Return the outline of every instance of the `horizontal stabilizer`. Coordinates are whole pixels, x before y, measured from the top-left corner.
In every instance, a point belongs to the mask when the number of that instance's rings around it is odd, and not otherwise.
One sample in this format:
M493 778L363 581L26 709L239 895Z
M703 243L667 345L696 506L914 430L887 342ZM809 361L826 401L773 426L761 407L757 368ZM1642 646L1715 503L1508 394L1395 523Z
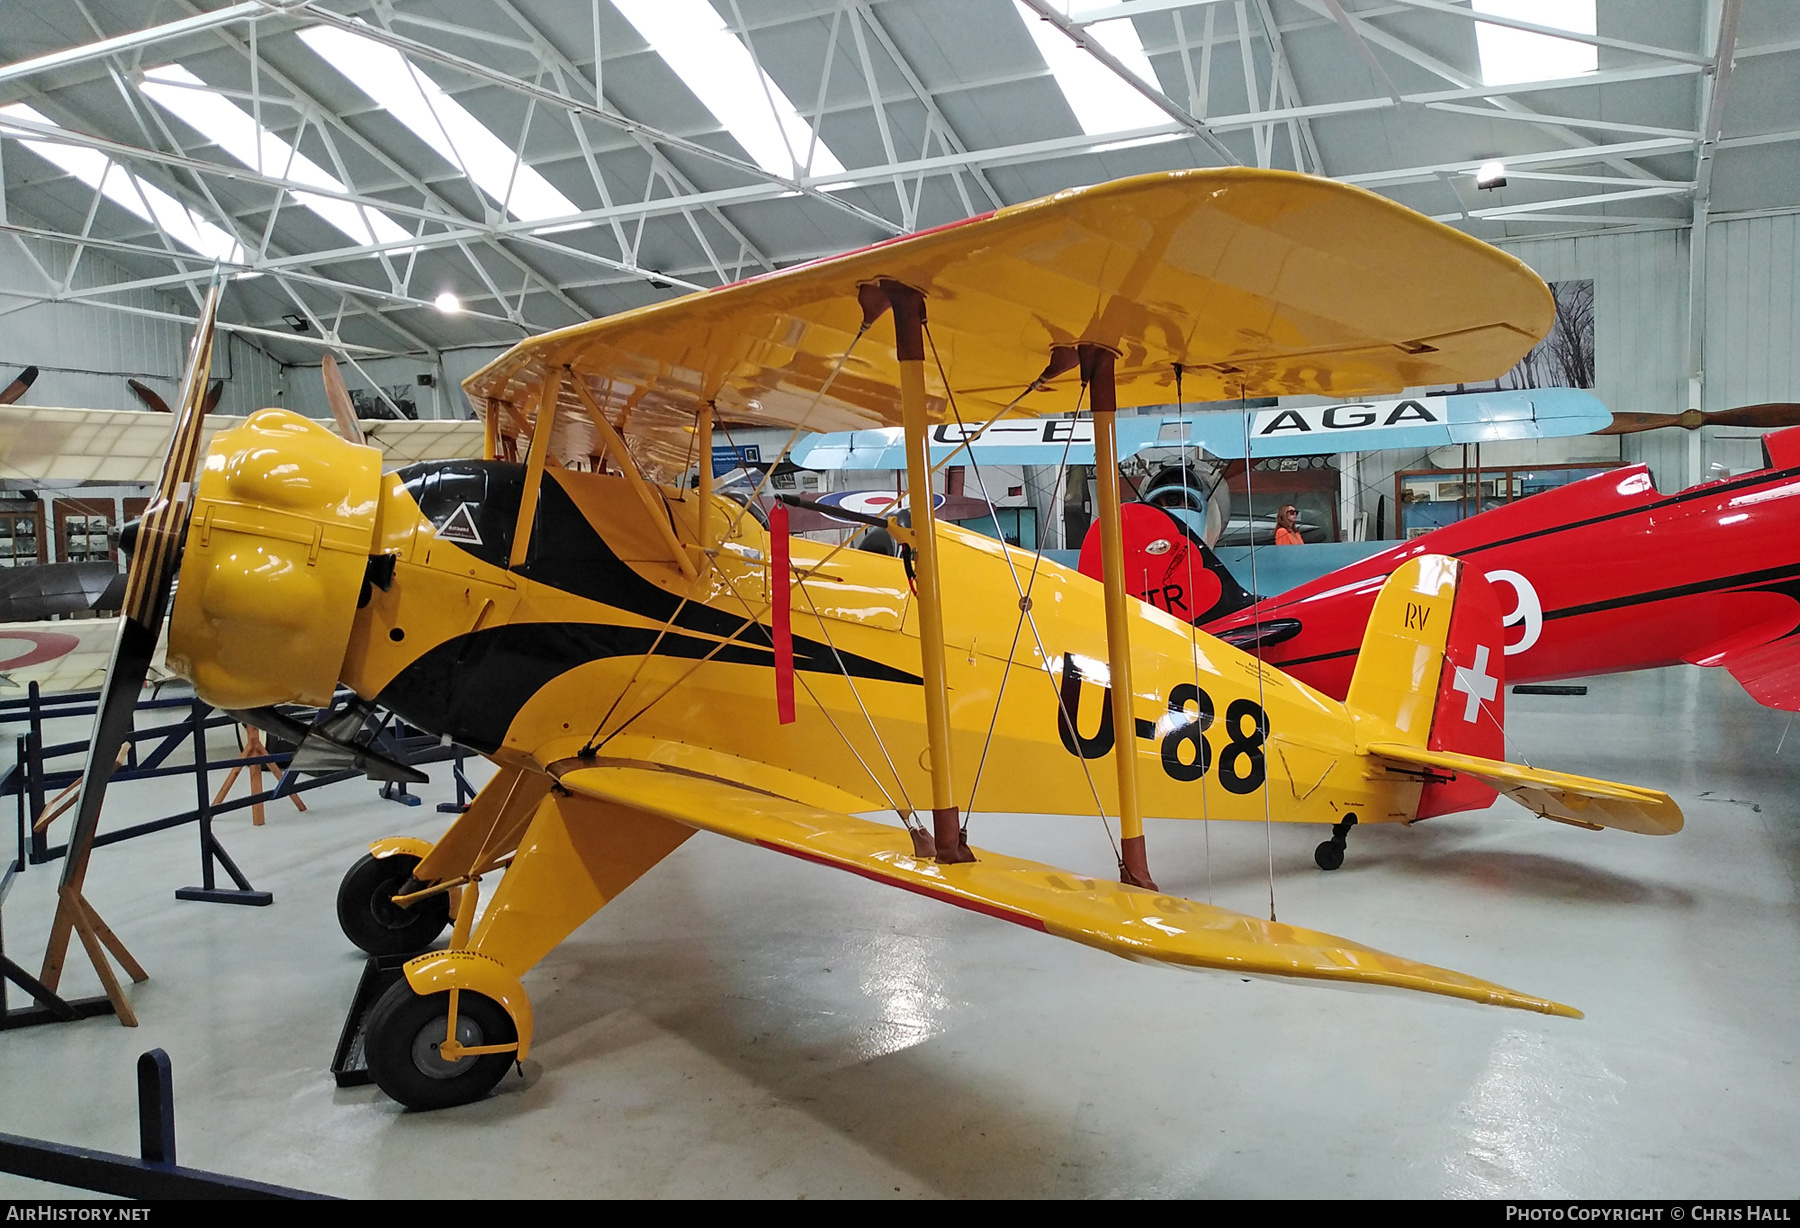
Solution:
M1399 743L1381 742L1363 747L1369 753L1399 763L1473 776L1546 819L1593 828L1612 828L1650 835L1670 835L1682 830L1683 816L1677 804L1665 792L1445 751L1436 751Z
M1725 658L1722 663L1752 698L1764 706L1787 711L1800 711L1800 639L1791 635Z
M633 761L615 761L611 766L572 766L558 776L567 790L847 871L967 909L1128 957L1254 974L1397 987L1570 1017L1581 1016L1575 1009L1440 968L1389 955L1332 936L982 850L971 864L943 865L916 857L908 834L901 828L822 810L709 777Z

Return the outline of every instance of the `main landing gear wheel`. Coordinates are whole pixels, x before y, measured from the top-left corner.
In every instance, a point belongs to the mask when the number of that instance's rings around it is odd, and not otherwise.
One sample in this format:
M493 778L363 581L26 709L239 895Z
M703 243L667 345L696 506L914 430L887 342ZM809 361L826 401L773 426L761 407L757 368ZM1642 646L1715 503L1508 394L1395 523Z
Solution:
M423 887L411 877L420 860L411 854L395 854L382 858L364 854L347 872L337 894L337 913L342 931L356 946L373 956L408 954L425 950L450 921L448 893L441 892L406 907L394 904L392 896Z
M1314 851L1315 862L1322 871L1333 871L1339 869L1344 862L1349 830L1357 824L1358 820L1354 813L1345 815L1344 820L1333 826L1331 838L1319 844Z
M475 1055L448 1061L439 1053L448 1031L449 992L419 996L403 978L390 987L371 1009L365 1027L365 1050L369 1074L384 1093L411 1110L431 1110L462 1105L483 1098L499 1081L516 1059L516 1052ZM468 1047L514 1043L518 1036L510 1016L496 1001L466 988L458 993L457 1041Z

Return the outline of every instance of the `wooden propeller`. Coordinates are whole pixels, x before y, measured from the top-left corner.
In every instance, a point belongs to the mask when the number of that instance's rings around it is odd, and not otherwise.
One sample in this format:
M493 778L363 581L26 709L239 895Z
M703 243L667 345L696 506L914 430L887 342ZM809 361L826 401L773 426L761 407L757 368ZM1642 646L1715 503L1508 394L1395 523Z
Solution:
M127 384L133 392L148 409L156 412L171 413L171 409L159 394L141 382L135 379L128 379ZM201 406L202 416L213 412L222 398L225 383L223 379L213 380Z
M1778 402L1752 405L1717 411L1687 410L1677 414L1630 412L1614 412L1611 426L1594 433L1602 435L1616 435L1672 427L1695 430L1703 426L1721 426L1760 429L1770 429L1800 426L1800 403Z
M0 392L0 405L8 405L17 401L32 386L39 374L39 368L35 366L27 366L19 375Z
M322 357L321 372L329 404L340 435L351 443L362 444L365 440L358 423L354 407L334 357L328 353Z
M216 403L216 388L208 388L216 316L223 285L215 281L200 314L180 394L180 405L155 494L141 519L121 531L121 541L130 552L119 629L100 698L94 730L89 743L58 893L59 899L39 980L54 992L59 982L71 934L78 934L122 1022L133 1026L136 1021L104 954L109 949L135 981L147 976L82 895L107 784L133 726L134 713L168 609L190 510L189 493L199 461L204 412L209 403Z

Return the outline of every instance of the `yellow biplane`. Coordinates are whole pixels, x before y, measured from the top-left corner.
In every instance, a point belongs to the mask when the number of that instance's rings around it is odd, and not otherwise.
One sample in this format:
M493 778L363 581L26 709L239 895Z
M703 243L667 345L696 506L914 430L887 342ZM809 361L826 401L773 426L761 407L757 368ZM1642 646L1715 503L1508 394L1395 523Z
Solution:
M1499 682L1499 610L1481 579L1450 558L1418 557L1393 576L1375 609L1347 703L1337 702L1125 594L1112 418L1118 407L1287 393L1353 395L1496 376L1549 329L1553 303L1543 282L1513 258L1368 192L1299 174L1234 169L1160 174L1091 187L522 342L465 384L485 418L488 459L420 463L383 476L378 456L295 414L269 409L216 437L187 496L203 370L191 373L161 500L135 534L128 636L154 635L181 546L167 660L208 702L252 716L279 703L329 704L338 685L492 757L500 771L439 841L380 840L343 880L338 913L347 935L370 953L422 951L450 924L449 947L417 956L365 1020L369 1070L389 1096L418 1109L480 1098L533 1043L532 1005L520 979L564 937L698 830L728 836L1133 958L1255 974L1402 987L1568 1016L1571 1008L1321 934L1159 894L1151 878L1142 815L1333 824L1411 821L1424 786L1466 775L1563 822L1660 833L1682 822L1666 794L1509 764L1471 749ZM712 439L739 423L815 431L904 426L910 490L929 489L929 424L1083 410L1094 414L1106 566L1104 585L989 538L934 524L927 506L885 522L904 558L792 539L710 485ZM968 846L963 816L977 804L993 810L1116 817L1118 884ZM505 869L482 911L481 882ZM501 441L528 440L520 460Z

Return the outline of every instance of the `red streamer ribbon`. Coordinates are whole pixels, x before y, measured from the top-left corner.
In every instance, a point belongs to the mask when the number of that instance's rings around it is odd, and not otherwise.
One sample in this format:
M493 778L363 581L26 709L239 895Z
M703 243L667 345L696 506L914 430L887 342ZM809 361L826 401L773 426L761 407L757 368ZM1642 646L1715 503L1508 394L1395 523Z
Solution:
M790 604L791 583L789 513L786 504L777 502L770 514L771 564L771 621L775 663L775 684L779 724L795 723L795 678Z

